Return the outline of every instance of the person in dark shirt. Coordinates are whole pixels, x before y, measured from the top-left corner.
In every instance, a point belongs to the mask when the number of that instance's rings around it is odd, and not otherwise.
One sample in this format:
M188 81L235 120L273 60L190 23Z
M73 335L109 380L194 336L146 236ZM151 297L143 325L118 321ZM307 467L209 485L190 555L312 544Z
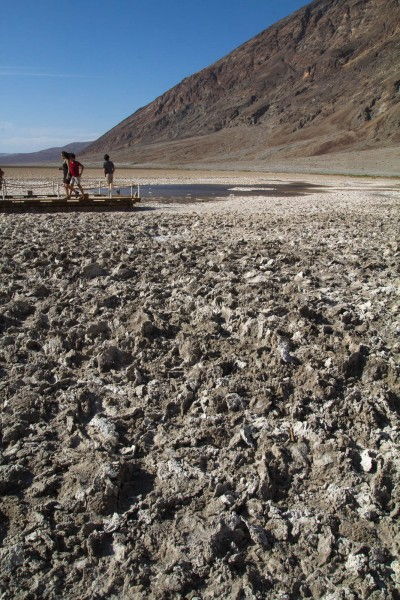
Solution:
M0 166L0 190L2 190L3 184L4 172L1 168Z
M62 166L58 169L63 171L63 184L65 189L66 195L66 197L68 197L70 192L70 180L71 178L69 172L69 155L67 152L63 151L62 150L61 157L63 159L63 163Z
M103 165L104 173L108 186L109 190L109 195L111 198L113 186L113 175L115 170L115 166L114 164L110 159L109 155L105 153L104 157L104 161Z

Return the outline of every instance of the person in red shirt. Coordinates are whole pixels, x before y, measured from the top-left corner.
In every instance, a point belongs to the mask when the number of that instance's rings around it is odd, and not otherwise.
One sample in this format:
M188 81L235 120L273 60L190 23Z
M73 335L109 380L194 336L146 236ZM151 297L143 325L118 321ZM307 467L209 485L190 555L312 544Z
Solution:
M85 197L84 191L81 185L81 177L84 167L79 161L77 161L74 153L70 153L69 156L68 168L70 177L71 177L69 184L70 188L70 192L69 193L68 198L71 198L74 187L76 184L81 194L81 198Z

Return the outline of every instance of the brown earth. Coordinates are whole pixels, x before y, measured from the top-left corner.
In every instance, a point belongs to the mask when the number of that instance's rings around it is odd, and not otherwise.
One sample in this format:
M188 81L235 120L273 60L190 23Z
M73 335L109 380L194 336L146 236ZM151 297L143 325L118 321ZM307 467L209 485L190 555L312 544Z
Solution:
M150 159L149 155L144 154L139 162L145 166L131 167L128 162L119 161L112 155L117 167L115 175L116 180L133 180L138 182L164 180L183 181L204 178L209 182L221 177L229 181L242 177L251 181L280 174L289 173L295 177L304 174L331 174L386 176L400 176L400 147L396 147L328 154L320 156L291 158L286 160L271 156L261 160L228 160L216 153L212 160L176 166L167 168L157 167ZM61 181L57 163L53 166L36 165L12 166L4 166L5 177L26 179L33 178L46 179L50 181ZM103 178L101 157L97 160L84 156L79 159L86 165L83 180Z
M187 78L145 107L140 109L104 135L85 150L87 158L99 159L104 151L110 152L119 161L144 165L199 165L215 167L243 163L260 168L271 163L276 171L279 164L288 164L291 170L297 163L307 169L319 168L331 153L365 150L396 145L400 140L400 6L398 0L317 0L266 30L214 64ZM303 164L304 156L313 159ZM373 152L373 156L379 160L379 152Z

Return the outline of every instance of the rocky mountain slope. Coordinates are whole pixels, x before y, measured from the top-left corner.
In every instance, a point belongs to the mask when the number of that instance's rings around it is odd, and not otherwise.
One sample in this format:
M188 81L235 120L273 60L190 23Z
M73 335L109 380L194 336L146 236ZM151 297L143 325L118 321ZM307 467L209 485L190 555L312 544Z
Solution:
M61 147L54 147L35 152L27 153L23 153L7 154L1 155L1 164L6 165L45 164L51 162L56 162L60 160L60 155L62 151L67 151L78 153L84 150L91 142L73 142L69 144Z
M180 163L201 161L246 160L267 158L274 154L283 157L315 155L346 149L361 149L394 145L400 140L400 4L398 0L317 0L264 31L214 64L184 80L148 105L140 109L97 140L85 151L89 155L98 155L106 150L123 159L141 162Z

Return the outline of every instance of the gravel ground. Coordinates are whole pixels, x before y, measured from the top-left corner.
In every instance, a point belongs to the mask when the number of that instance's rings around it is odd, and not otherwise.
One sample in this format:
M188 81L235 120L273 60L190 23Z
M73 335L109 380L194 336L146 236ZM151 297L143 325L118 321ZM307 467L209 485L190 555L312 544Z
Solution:
M0 379L2 410L2 434L0 472L0 587L2 599L157 600L182 599L289 600L308 598L331 600L399 600L400 429L399 424L399 194L393 183L329 178L324 192L282 198L240 197L219 202L162 205L148 202L132 213L0 214L2 252L0 306Z

